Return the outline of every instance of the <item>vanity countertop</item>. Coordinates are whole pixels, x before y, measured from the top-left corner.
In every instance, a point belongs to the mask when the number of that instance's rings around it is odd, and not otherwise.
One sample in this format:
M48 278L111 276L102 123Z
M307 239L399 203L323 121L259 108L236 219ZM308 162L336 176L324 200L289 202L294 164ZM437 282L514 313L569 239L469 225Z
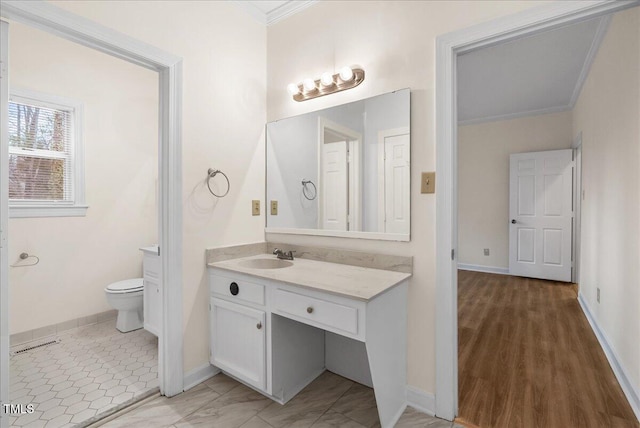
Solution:
M287 267L274 269L249 268L243 262L248 260L259 259L277 260L275 256L264 254L240 258L217 262L208 264L209 267L217 268L283 282L359 300L368 301L412 276L411 274L356 266L297 258L292 261L292 265Z
M155 246L144 247L138 248L145 253L153 254L157 255L158 253L158 247L156 244Z

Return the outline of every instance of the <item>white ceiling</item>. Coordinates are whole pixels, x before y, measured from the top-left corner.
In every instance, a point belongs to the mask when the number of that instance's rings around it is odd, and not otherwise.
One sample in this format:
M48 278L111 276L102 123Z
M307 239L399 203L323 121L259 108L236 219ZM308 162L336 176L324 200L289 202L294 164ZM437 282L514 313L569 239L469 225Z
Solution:
M458 118L460 124L478 123L572 109L609 22L609 17L594 19L460 55L457 62L458 82Z
M318 0L234 0L233 2L249 13L258 21L266 25L272 24L296 13L310 6Z

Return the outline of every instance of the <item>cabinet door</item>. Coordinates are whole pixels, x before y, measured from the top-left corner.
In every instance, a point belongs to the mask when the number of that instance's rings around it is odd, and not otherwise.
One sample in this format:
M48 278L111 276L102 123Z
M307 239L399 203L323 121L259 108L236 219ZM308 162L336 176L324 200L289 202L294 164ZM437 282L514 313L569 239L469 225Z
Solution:
M211 297L210 331L211 337L211 363L221 369L251 385L263 391L266 389L266 350L265 345L266 339L265 312Z
M145 254L143 261L144 293L144 329L157 336L159 335L162 316L160 289L161 279L161 268L159 255Z
M158 284L153 281L145 279L144 282L144 328L148 331L157 336L158 336L159 332L160 315L159 288Z

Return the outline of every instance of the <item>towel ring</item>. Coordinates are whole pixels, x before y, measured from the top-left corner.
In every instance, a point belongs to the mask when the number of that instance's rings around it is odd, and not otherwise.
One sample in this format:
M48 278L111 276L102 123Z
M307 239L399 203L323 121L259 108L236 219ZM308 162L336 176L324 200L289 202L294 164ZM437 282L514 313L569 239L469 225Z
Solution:
M230 183L229 179L225 173L219 170L215 170L211 168L208 169L208 174L206 182L210 193L219 198L225 197L228 194L230 190ZM221 195L216 194L211 188L210 184L210 180L215 177L218 173L223 175L226 180L227 184L227 190Z
M39 262L39 257L38 257L34 255L29 255L28 253L24 252L19 255L20 261L17 262L11 265L11 267L25 267L34 266L38 264ZM35 258L35 262L30 264L19 264L21 260L22 261L29 259L30 258Z
M317 189L314 183L310 180L304 180L303 178L302 182L303 190L303 194L306 199L311 200L315 200L317 196ZM314 190L312 198L307 195L307 185L310 183Z

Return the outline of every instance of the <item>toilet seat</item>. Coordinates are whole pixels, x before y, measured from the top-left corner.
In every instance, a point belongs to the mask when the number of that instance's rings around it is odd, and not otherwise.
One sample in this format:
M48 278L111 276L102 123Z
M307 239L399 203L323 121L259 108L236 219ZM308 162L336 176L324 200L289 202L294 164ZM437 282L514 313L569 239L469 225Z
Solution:
M136 278L132 279L129 279L116 282L111 284L105 288L105 293L118 294L122 294L143 291L143 278Z

